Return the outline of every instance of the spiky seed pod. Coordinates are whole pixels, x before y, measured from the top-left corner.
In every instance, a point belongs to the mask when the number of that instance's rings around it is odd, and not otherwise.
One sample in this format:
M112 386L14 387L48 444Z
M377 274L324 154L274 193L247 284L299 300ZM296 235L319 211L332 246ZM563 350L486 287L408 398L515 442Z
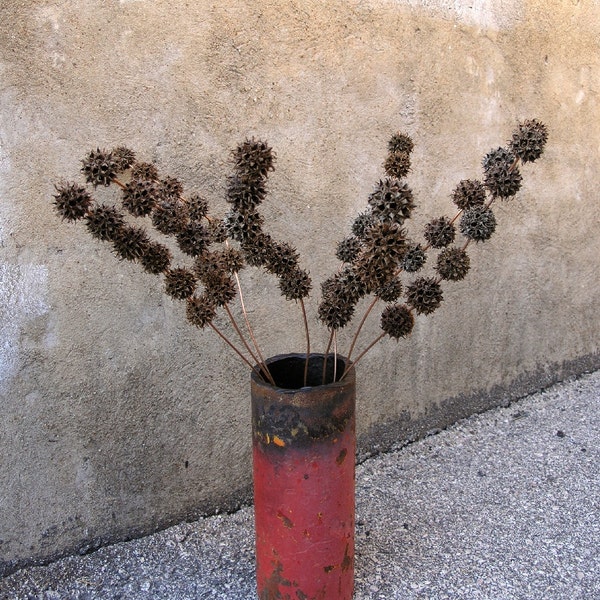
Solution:
M482 161L482 164L484 172L499 166L509 168L512 166L516 159L516 157L514 153L507 149L502 147L499 147L488 152L484 157Z
M153 242L151 241L140 258L140 262L144 269L149 273L157 275L166 271L169 267L172 256L170 250L165 246L157 242Z
M87 182L93 184L96 188L98 185L109 186L116 176L119 169L116 162L113 157L112 153L98 148L95 152L92 150L82 162L83 166L81 170L85 176Z
M133 226L125 225L118 232L113 241L113 246L116 253L120 258L132 261L141 259L148 250L151 242L143 228Z
M353 316L355 309L353 304L341 298L336 298L324 297L318 307L318 319L325 324L328 329L333 330L341 329L349 323Z
M158 170L154 164L145 162L139 162L132 165L131 175L132 179L145 180L157 181L159 178L159 174Z
M268 249L265 259L264 267L267 271L283 277L290 272L295 272L298 268L299 255L296 249L291 245L285 242L274 242Z
M394 277L384 285L380 287L375 290L375 295L379 298L385 302L396 302L402 294L403 290L403 286L401 281L399 277Z
M372 292L376 289L383 286L393 278L396 270L396 265L391 261L384 260L379 256L362 253L358 258L354 265L360 278L368 293Z
M176 236L176 240L179 247L184 253L190 256L195 257L203 253L207 248L210 242L210 236L207 228L198 222L192 221L187 224Z
M157 230L165 235L171 235L178 234L184 231L188 223L189 215L186 204L177 198L172 197L165 200L159 200L154 207L152 213L152 224Z
M382 313L381 318L381 327L387 335L395 339L408 336L412 331L414 324L414 317L411 310L405 305L394 304L386 307Z
M486 193L485 188L482 182L478 180L462 180L456 187L452 195L453 202L460 210L466 210L475 206L480 206L484 204L486 200Z
M365 259L367 264L374 266L378 265L387 269L389 267L395 267L406 251L406 240L405 231L396 224L392 223L383 222L377 224L370 229L367 234L364 241L364 248L359 259ZM363 265L366 265L363 260Z
M234 281L230 276L223 272L216 272L210 277L206 278L203 282L205 286L205 295L216 307L224 306L230 302L236 297L237 291L236 285Z
M240 212L253 211L263 201L267 194L264 180L253 178L245 174L243 175L234 175L229 178L227 193L227 201L234 205L235 209Z
M297 267L292 269L291 269L279 276L279 285L282 295L288 300L299 300L307 297L310 293L312 285L311 279L307 271Z
M405 152L410 155L414 148L414 144L411 138L407 134L399 133L395 133L391 138L388 143L388 149L389 153L400 152Z
M223 221L213 219L209 221L208 226L208 230L210 243L224 243L227 239L228 235L228 231Z
M226 271L232 274L237 273L244 267L244 258L242 252L234 248L228 247L221 252L223 268Z
M352 304L356 303L370 291L365 279L360 275L355 267L351 266L346 266L340 271L321 284L322 296L336 301L345 300Z
M340 280L340 274L336 273L330 277L320 283L322 297L331 300L344 296L343 286Z
M176 299L185 299L193 295L197 282L195 275L192 272L185 268L173 268L165 272L165 290L167 294Z
M369 196L368 201L374 218L383 221L401 224L409 218L414 207L413 195L411 189L405 184L393 178L388 178L380 180L374 191Z
M112 150L113 158L117 166L117 170L120 172L125 171L133 165L135 161L135 153L128 148L123 146L120 146Z
M85 216L93 201L86 188L75 183L62 182L55 186L57 194L53 196L54 200L53 204L57 212L64 220L71 221L79 220Z
M404 151L390 152L384 164L384 169L387 175L394 178L401 179L407 176L410 170L411 163L409 153Z
M125 185L122 198L123 207L133 215L137 217L147 216L151 213L159 197L157 192L157 188L154 182L150 180L133 179Z
M321 282L320 286L321 288L321 293L324 298L339 295L338 291L340 286L335 274L327 279Z
M429 314L439 307L443 299L443 294L439 283L433 278L428 278L422 277L417 279L407 287L406 293L407 303L414 308L418 314Z
M468 272L470 267L470 258L464 249L456 248L446 248L438 255L437 260L436 270L442 279L456 281L462 280Z
M488 240L496 229L496 219L494 213L489 207L481 206L476 206L464 212L461 218L459 227L461 232L468 238L478 242Z
M113 240L125 224L124 215L114 207L98 205L90 209L85 217L87 229L93 237L105 241Z
M199 221L208 215L209 206L207 200L203 197L197 194L190 195L188 202L188 209L189 215L191 220L195 221Z
M340 241L337 246L336 253L336 257L341 261L347 263L352 263L357 258L362 246L360 239L355 236L349 236Z
M216 276L225 276L226 274L227 268L225 264L223 254L220 252L211 252L207 251L196 257L194 264L194 273L202 283L205 283Z
M400 263L403 270L407 272L417 272L423 267L427 259L426 253L420 244L410 244L407 248L405 253Z
M170 198L179 198L183 193L183 185L178 179L168 176L163 179L159 181L158 188L159 195L163 198L167 199Z
M547 128L543 123L535 119L531 120L527 120L519 124L510 141L510 147L513 153L517 156L524 162L532 162L538 159L542 154L548 138Z
M250 211L242 213L232 208L225 216L224 223L230 238L242 243L249 243L262 232L263 218L258 212Z
M355 236L361 240L365 238L367 231L374 225L375 221L373 214L369 211L358 214L352 225L352 232Z
M186 317L192 324L200 328L204 328L212 322L216 315L216 308L212 302L205 295L197 296L194 295L187 298L186 303Z
M512 168L498 165L487 170L484 176L485 185L493 195L503 198L508 198L515 195L520 190L522 183L522 176L518 168L514 165Z
M248 240L242 241L241 246L244 258L248 265L256 267L260 267L265 265L272 254L272 247L274 242L269 234L263 233L259 233Z
M447 246L454 241L456 232L454 225L447 217L441 217L431 220L425 227L424 236L428 243L434 248L442 248Z
M520 189L522 182L522 177L517 167L517 157L510 151L501 147L491 151L485 156L483 161L484 173L484 181L485 185L493 195L503 198L507 198L516 194Z
M253 138L246 140L233 151L233 156L235 168L238 173L247 175L254 179L263 179L267 177L269 171L274 170L274 164L275 156L272 150L265 141L257 140Z

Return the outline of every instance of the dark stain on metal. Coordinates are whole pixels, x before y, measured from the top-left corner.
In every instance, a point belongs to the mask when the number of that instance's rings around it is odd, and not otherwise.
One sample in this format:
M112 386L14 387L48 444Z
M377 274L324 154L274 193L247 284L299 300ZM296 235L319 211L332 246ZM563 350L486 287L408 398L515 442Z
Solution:
M336 463L339 467L343 462L347 455L347 449L345 448L341 450L341 451L336 459Z
M352 567L353 563L353 557L352 557L348 554L349 546L347 543L345 550L344 558L343 559L341 565L342 572L346 572L347 571Z
M260 600L286 600L290 598L288 593L284 598L279 589L279 585L290 586L292 585L290 581L282 577L283 565L278 560L275 564L275 568L272 573L270 578L265 582L265 586L259 593Z
M337 567L334 565L329 565L324 567L324 571L325 573L329 573L335 569Z
M288 528L292 528L294 527L294 523L289 518L279 511L277 514L277 516L282 522L284 526Z

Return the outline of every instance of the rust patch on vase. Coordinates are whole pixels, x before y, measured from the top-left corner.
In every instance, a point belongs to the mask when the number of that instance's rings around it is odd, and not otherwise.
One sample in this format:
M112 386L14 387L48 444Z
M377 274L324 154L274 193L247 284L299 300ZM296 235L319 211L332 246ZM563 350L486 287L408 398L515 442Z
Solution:
M340 451L340 452L337 458L336 459L336 465L341 466L345 459L347 455L347 449L345 448Z
M284 597L279 589L279 585L291 587L291 582L282 576L283 566L279 560L275 564L275 568L268 580L265 583L265 585L259 594L260 600L286 600L290 598L289 593Z
M348 552L349 548L349 544L346 544L346 546L343 560L342 561L341 566L342 572L346 572L347 571L352 567L353 563L353 557L350 556Z
M289 528L293 528L294 524L291 519L290 519L286 516L280 511L278 511L277 516L282 522L285 527Z

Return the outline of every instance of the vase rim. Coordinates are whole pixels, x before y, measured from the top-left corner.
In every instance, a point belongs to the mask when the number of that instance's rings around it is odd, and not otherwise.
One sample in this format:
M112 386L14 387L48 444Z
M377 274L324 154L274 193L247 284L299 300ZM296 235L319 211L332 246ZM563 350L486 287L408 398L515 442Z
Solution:
M317 385L310 385L298 387L286 387L279 385L274 385L264 379L260 374L261 369L260 364L255 365L251 373L251 378L253 385L259 385L274 390L282 394L292 394L300 391L305 392L311 389L336 388L355 383L355 370L352 362L348 360L345 356L338 354L335 355L331 353L327 354L316 352L311 352L309 356L309 360L321 358L327 356L327 361L331 360L335 357L338 362L343 362L343 367L341 374L345 371L347 371L343 380L339 380ZM281 353L265 359L264 363L268 366L287 360L305 360L307 353ZM350 368L347 367L350 363Z

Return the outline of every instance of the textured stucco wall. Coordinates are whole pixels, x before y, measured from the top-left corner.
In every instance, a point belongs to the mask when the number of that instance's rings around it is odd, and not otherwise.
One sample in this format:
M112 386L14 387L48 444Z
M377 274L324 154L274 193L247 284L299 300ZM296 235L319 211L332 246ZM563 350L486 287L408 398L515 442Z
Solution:
M139 534L206 511L232 507L247 498L250 484L248 376L245 369L214 335L198 332L186 323L182 306L163 295L160 281L116 260L80 226L61 223L50 207L54 181L78 178L79 161L89 149L124 144L210 199L214 214L226 212L223 194L230 149L247 136L267 138L279 156L264 209L272 234L296 243L316 284L337 267L334 250L380 176L389 134L400 129L412 134L416 145L409 180L419 204L412 233L429 218L454 212L448 196L459 179L478 177L481 156L506 140L519 118L538 117L549 125L550 141L543 159L523 169L525 184L517 199L497 207L498 230L491 242L472 248L472 271L464 282L445 286L445 303L432 317L420 318L408 342L383 341L359 366L359 427L364 455L498 402L502 393L523 394L562 377L599 366L598 181L600 146L600 3L555 1L338 0L199 2L2 0L0 16L0 574L21 564ZM274 281L250 270L242 275L250 312L266 354L303 349L301 313L280 301ZM316 292L309 307L315 347L326 339L315 321ZM368 323L364 343L378 332L377 316Z

